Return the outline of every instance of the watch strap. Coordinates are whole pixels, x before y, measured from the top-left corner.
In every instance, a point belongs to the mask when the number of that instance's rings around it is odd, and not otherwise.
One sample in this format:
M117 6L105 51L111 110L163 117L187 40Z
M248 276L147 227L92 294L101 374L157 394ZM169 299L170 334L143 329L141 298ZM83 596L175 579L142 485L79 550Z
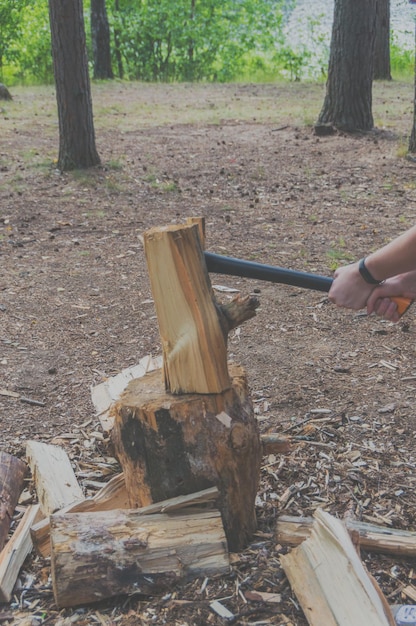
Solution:
M378 285L382 283L383 282L382 280L378 280L374 278L366 266L365 262L365 258L362 258L359 262L359 271L361 275L362 278L369 284L374 285Z

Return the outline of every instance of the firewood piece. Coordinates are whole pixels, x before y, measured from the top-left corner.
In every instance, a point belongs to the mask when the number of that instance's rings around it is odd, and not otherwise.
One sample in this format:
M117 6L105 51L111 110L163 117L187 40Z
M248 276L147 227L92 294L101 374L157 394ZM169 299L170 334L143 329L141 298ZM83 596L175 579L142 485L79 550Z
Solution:
M151 229L144 234L145 251L151 285L159 326L163 355L163 370L165 389L175 394L186 393L199 393L203 394L220 393L230 387L230 379L227 364L227 324L222 326L218 308L214 298L198 232L198 224L185 226L176 225Z
M409 531L371 524L352 519L347 519L343 521L349 533L358 535L359 547L369 551L411 558L416 557L416 532ZM286 545L296 546L309 537L312 529L313 521L313 517L302 517L282 516L278 518L276 528L276 542Z
M88 512L128 508L129 506L127 493L123 474L119 474L115 476L101 489L91 498L87 498L69 505L58 511L62 514L72 512ZM40 556L47 557L50 555L50 517L48 516L32 526L31 533L33 544L36 551Z
M26 453L29 465L31 469L36 487L38 498L43 514L47 515L77 501L84 500L84 495L77 481L68 456L64 449L60 447L35 441L28 441L26 448Z
M197 224L198 228L199 238L203 249L204 247L205 249L206 229L205 218L203 217L188 217L186 220L186 224L191 225Z
M230 303L219 305L219 308L225 318L227 327L227 332L241 325L243 322L252 318L256 315L256 309L259 307L260 303L257 297L251 296L240 297L238 294Z
M257 424L248 388L247 378L243 368L230 364L232 386L221 394L187 394L182 396L165 393L160 372L152 372L142 378L131 381L114 408L115 419L112 435L115 451L124 473L131 508L141 507L180 495L192 493L211 486L217 486L220 492L218 507L221 511L230 550L235 551L243 550L256 528L255 501L259 482L261 455L261 447Z
M310 626L356 626L361 623L370 626L394 626L394 619L384 597L375 580L369 576L355 548L343 523L319 508L315 513L315 517L310 537L289 553L280 557L281 564L300 603Z
M51 569L55 601L58 607L67 607L94 602L117 595L133 593L152 594L171 589L174 583L189 580L195 577L229 573L230 568L220 513L216 510L186 515L170 515L160 514L145 516L134 510L114 510L109 512L56 514L51 516Z
M0 552L5 544L8 534L12 517L21 492L23 488L25 475L27 471L27 465L23 461L16 457L0 450Z
M267 433L261 435L261 440L263 451L263 455L274 454L285 454L291 451L292 446L292 442L291 438L286 437L273 433Z
M123 474L117 474L103 488L92 497L76 503L60 510L59 514L103 511L117 509L129 509L128 497ZM215 487L198 493L171 499L138 509L141 514L146 515L161 512L171 512L191 506L211 503L218 497L218 491ZM37 553L44 557L50 556L51 549L50 544L50 517L48 516L32 526L31 533L33 544Z
M12 536L0 554L0 602L10 602L13 588L15 584L20 570L27 556L32 551L32 543L30 535L30 528L38 516L41 508L36 504L28 507L18 525Z
M111 415L111 408L114 402L118 399L130 380L140 377L153 370L161 368L163 364L163 360L161 356L154 357L148 355L140 359L137 364L124 369L115 376L107 378L106 380L91 388L91 398L97 413L102 428L104 432L110 432L113 426L113 418Z

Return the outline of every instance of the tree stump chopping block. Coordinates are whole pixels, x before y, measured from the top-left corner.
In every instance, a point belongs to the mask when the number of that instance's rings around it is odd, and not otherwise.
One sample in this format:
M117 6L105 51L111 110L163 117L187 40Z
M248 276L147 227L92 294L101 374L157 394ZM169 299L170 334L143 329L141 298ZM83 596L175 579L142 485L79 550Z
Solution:
M114 408L115 421L112 436L118 458L123 468L131 507L139 507L170 498L195 492L216 485L220 493L217 505L221 513L230 551L237 551L243 548L256 529L255 502L260 472L261 444L245 373L241 367L229 363L231 386L221 393L205 394L185 394L177 395L166 392L161 370L152 372L141 378L132 380Z

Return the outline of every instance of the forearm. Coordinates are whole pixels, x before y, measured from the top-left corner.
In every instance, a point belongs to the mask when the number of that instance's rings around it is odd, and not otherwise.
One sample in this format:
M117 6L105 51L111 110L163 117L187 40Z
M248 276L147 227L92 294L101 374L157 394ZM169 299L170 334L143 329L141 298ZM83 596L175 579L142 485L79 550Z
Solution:
M365 262L366 266L374 278L381 281L391 277L411 271L416 269L416 225L382 248L367 256Z

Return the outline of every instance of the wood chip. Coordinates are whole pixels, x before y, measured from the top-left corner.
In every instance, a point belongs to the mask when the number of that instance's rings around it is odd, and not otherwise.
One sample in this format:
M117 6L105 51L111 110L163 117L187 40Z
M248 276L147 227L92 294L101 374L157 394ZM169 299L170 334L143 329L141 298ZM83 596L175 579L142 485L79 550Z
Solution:
M221 617L228 620L234 619L234 614L226 608L223 604L216 600L215 600L210 603L210 606L211 610Z

